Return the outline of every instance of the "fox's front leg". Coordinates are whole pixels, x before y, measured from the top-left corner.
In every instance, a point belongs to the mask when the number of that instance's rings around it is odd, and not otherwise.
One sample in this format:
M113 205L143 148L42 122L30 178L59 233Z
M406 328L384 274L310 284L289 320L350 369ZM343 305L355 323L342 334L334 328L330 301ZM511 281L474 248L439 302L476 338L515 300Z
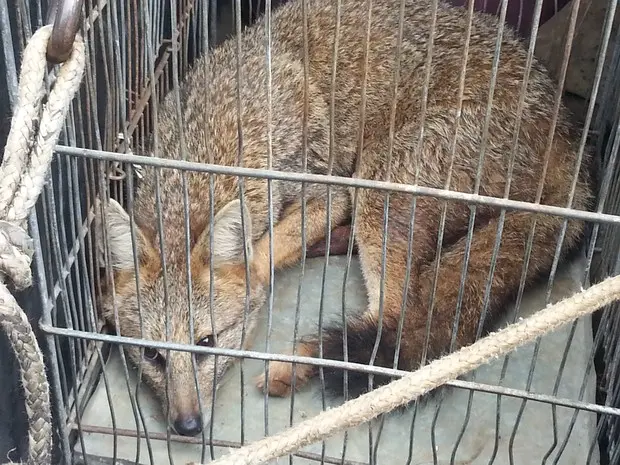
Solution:
M273 262L275 271L295 264L300 261L303 252L302 247L302 213L301 202L295 202L284 210L281 218L273 227ZM305 232L307 249L316 244L325 237L327 216L327 202L325 198L314 198L306 201L305 216ZM263 282L268 282L270 271L270 238L267 231L254 247L254 257L253 262L254 268L259 274ZM350 200L345 190L334 190L331 203L331 221L330 230L342 224L348 219L350 212Z
M296 203L286 209L282 218L273 228L274 255L273 260L275 270L298 263L303 253L301 240L302 234L302 212L300 203ZM292 364L278 361L269 363L269 383L265 382L264 374L259 375L256 379L257 386L261 389L268 389L269 394L276 396L285 396L290 393L293 383L293 375ZM307 247L311 247L325 237L327 214L327 203L325 198L309 200L306 204L305 214L306 238ZM347 220L350 214L350 197L345 189L334 189L331 204L331 228L341 225ZM255 253L254 264L264 282L269 283L269 234L265 235L255 246ZM296 354L301 356L314 357L318 356L318 342L311 337L300 340L298 344ZM313 366L297 364L295 370L296 388L300 387L316 373Z
M293 389L298 390L303 386L318 373L318 369L312 365L299 364L277 361L269 362L269 380L267 384L265 380L264 372L257 376L255 380L258 388L265 392L265 389L271 396L284 397L290 395ZM318 341L312 337L307 337L299 340L295 351L295 355L305 357L318 357Z

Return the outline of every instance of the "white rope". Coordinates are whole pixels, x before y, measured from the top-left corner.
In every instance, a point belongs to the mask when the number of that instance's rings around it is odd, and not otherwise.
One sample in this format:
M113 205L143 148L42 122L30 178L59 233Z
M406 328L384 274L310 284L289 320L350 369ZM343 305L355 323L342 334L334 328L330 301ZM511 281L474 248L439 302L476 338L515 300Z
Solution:
M545 334L614 302L620 300L620 275L597 284L554 305L549 306L530 317L479 340L473 344L429 364L419 370L335 408L324 412L289 429L246 446L210 463L214 465L257 465L294 452L303 447L325 439L339 431L360 425L409 402L452 380Z
M32 242L26 231L26 219L36 203L45 182L56 144L72 100L80 85L85 65L85 46L81 36L76 36L71 56L60 68L47 102L43 103L46 92L44 80L47 66L46 49L53 27L49 25L41 28L34 33L25 50L22 61L18 99L4 153L3 163L0 169L0 325L8 336L20 367L20 374L26 401L26 411L29 422L29 447L27 463L41 465L51 463L51 422L49 390L43 357L35 336L25 314L5 285L7 278L19 291L32 285L31 264L33 251Z

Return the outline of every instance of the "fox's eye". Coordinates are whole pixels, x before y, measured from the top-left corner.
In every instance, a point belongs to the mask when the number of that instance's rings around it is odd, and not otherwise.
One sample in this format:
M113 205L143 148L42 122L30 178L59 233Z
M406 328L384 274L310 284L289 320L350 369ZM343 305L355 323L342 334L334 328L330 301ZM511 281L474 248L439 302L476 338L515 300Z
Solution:
M214 345L214 339L212 336L208 336L198 341L197 344L199 346L209 347L213 347Z
M149 361L154 362L159 360L160 355L156 349L152 348L145 348L144 353L144 358Z

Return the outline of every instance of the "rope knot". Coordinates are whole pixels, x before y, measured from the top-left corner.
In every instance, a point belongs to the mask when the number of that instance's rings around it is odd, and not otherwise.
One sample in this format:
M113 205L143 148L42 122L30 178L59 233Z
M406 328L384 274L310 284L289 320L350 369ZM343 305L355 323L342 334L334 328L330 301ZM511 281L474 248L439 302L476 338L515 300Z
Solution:
M31 264L34 251L33 245L33 241L25 230L16 224L0 220L0 277L10 279L17 290L22 290L30 287L32 283Z

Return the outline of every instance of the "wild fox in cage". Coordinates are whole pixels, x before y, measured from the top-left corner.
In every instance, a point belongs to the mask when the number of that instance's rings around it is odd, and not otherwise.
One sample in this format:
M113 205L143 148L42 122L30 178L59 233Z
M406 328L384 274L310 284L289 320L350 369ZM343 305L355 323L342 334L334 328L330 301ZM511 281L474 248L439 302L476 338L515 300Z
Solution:
M182 121L178 121L174 91L165 98L158 117L158 157L193 160L235 167L241 142L244 167L267 169L270 153L274 170L302 172L307 153L307 172L420 185L472 193L478 186L480 195L502 197L509 187L510 199L547 204L568 207L573 187L573 208L588 209L592 196L588 171L584 167L575 181L580 131L572 127L564 107L560 109L552 145L547 146L554 113L555 85L540 64L534 61L524 97L520 100L527 59L526 49L512 30L504 29L489 118L487 112L499 24L496 16L473 14L465 77L461 76L468 24L468 10L438 2L429 79L426 83L426 62L433 19L432 0L405 0L401 51L397 58L401 0L373 0L369 17L366 2L341 0L335 86L332 80L337 1L307 0L307 82L304 65L304 19L301 0L294 0L278 8L271 17L271 95L269 89L264 19L243 32L239 61L234 37L210 52L208 65L199 60L179 88ZM208 174L187 172L192 295L188 300L184 197L180 171L159 171L162 231L158 230L155 169L146 169L134 200L143 334L140 325L129 215L113 200L98 212L98 224L105 226L116 291L108 293L102 307L105 318L123 335L166 341L166 314L169 313L169 341L228 348L241 348L246 297L246 252L250 270L246 346L250 342L259 311L266 302L270 275L267 180L250 178L244 182L245 202L241 209L238 178L214 175L212 200ZM348 318L348 361L369 364L380 324L382 331L374 365L393 367L403 298L405 311L397 368L410 371L450 350L458 302L461 311L454 349L474 342L479 327L500 217L499 208L478 205L470 245L467 240L471 209L466 203L418 196L415 209L410 281L404 294L413 195L393 192L389 195L383 321L379 322L385 192L361 189L357 193L354 234L368 298L367 311ZM143 364L143 376L169 410L175 431L184 435L197 435L207 420L199 415L199 405L209 412L214 381L217 387L232 358L204 356L196 357L199 403L190 353L145 350L143 361L137 348L127 349L133 362ZM532 223L536 219L526 280L528 285L551 269L564 218L507 210L495 264L485 324L501 314L519 289ZM272 181L274 261L276 270L298 263L302 255L301 183ZM326 238L327 186L307 184L306 233L308 247ZM258 387L278 396L289 395L293 381L290 363L271 362L268 380L258 378ZM333 186L330 229L352 220L354 189ZM343 360L343 327L335 323L324 330L323 357ZM585 224L570 220L563 236L564 255L579 246ZM348 372L349 397L358 395L368 388L368 375ZM343 370L324 369L326 385L334 393L343 393ZM297 354L318 357L318 336L302 338ZM443 208L446 222L435 290L434 281L437 243ZM313 366L297 366L295 383L298 389L317 373ZM461 295L459 283L469 247L467 275ZM432 292L435 296L429 339L426 331ZM210 266L213 270L213 322L210 310ZM479 187L476 182L482 149L484 153ZM393 81L398 66L398 92L393 97ZM165 366L170 368L169 391L165 387ZM190 303L196 320L190 335ZM304 133L304 106L307 97L307 129ZM519 143L511 164L516 129ZM368 50L365 41L368 17L370 22ZM389 381L375 375L374 386ZM332 128L329 117L332 99L334 112ZM216 214L210 224L211 200ZM237 63L242 85L237 89ZM459 88L464 98L459 111ZM389 127L394 116L393 138Z

